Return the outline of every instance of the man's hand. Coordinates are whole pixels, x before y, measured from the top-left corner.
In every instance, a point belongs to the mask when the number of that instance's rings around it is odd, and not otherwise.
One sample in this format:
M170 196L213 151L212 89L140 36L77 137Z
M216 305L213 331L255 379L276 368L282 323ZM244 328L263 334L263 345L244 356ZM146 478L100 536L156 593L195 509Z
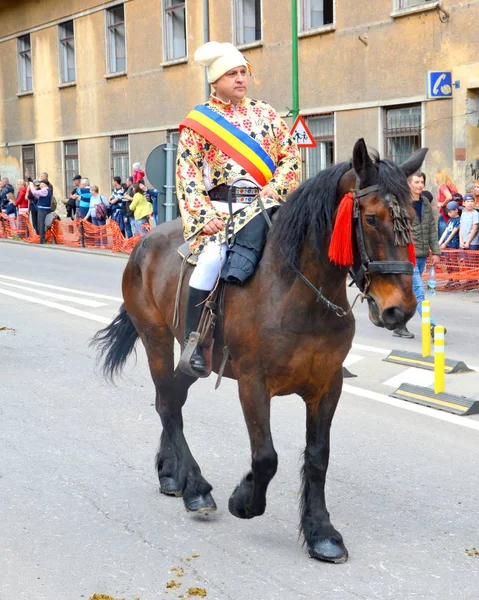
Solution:
M204 234L209 235L213 235L219 232L224 230L224 224L222 220L218 218L214 218L206 224L203 228L203 230Z
M440 256L436 255L432 255L431 260L432 265L435 266L440 263Z
M276 200L280 200L278 195L271 187L267 186L265 186L258 195L262 198L267 197L272 197Z

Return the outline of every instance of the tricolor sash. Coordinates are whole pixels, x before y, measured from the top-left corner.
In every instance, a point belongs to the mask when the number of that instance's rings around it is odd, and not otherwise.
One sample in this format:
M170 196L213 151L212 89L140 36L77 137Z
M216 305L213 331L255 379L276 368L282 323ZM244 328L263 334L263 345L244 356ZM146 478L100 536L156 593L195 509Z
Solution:
M198 105L190 112L185 120L180 125L180 132L185 127L190 128L216 146L242 167L257 181L260 186L265 186L272 177L276 168L273 161L260 144L247 134L232 124L222 116L204 105Z

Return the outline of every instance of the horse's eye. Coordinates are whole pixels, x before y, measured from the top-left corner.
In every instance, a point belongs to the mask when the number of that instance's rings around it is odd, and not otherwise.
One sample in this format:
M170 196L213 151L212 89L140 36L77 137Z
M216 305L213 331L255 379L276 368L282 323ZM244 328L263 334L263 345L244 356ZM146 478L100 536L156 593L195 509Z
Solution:
M376 222L375 220L375 216L373 215L366 215L366 221L369 225L374 226L375 226Z

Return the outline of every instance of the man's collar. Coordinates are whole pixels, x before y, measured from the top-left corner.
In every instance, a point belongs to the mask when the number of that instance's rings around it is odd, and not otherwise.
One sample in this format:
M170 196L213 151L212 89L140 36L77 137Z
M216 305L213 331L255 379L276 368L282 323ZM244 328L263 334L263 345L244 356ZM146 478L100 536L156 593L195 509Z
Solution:
M209 101L213 104L220 107L227 108L233 106L239 107L245 104L246 100L246 96L239 102L235 105L230 101L226 102L222 100L216 96L212 93L210 96Z

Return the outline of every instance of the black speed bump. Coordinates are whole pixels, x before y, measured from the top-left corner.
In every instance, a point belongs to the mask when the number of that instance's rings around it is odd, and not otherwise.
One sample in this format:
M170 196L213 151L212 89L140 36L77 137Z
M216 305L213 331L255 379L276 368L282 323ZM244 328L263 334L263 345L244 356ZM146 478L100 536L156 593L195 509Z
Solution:
M399 350L392 350L390 353L383 361L434 371L434 357L424 357L418 353L410 352ZM473 371L463 362L449 359L445 359L445 374Z
M436 394L430 388L422 387L406 383L403 383L396 391L390 394L391 397L404 400L418 404L452 413L458 415L465 416L479 414L479 400L470 399L462 396L457 396L443 392Z

